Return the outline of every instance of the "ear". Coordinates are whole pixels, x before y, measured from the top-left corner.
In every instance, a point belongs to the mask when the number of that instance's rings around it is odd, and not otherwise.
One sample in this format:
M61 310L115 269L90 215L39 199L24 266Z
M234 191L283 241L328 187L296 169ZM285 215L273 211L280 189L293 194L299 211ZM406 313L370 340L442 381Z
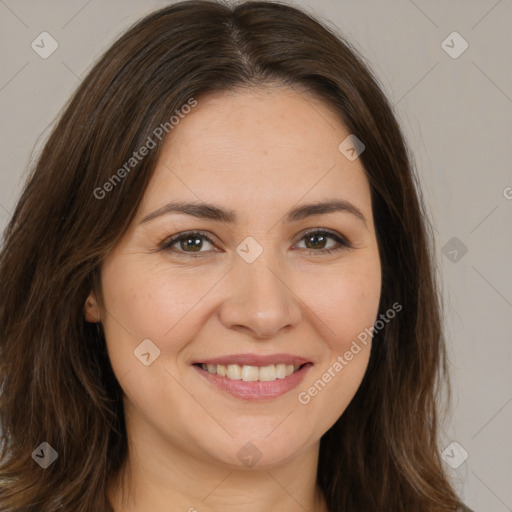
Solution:
M86 321L93 323L100 322L100 313L96 298L94 292L91 291L89 295L86 300L84 308L85 316Z

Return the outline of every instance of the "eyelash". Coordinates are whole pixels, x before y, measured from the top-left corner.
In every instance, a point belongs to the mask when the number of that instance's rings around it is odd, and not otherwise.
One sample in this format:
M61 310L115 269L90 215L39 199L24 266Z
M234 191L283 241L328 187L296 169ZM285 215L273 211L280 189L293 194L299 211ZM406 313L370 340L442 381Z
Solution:
M165 240L160 246L160 250L173 252L180 255L184 255L192 257L202 257L206 253L211 251L203 251L196 253L173 249L172 247L175 243L188 238L195 237L203 238L213 245L215 245L213 241L208 237L206 233L199 231L189 231L176 234ZM299 242L306 237L319 234L326 235L336 241L339 244L327 249L312 250L310 249L302 249L311 255L324 255L334 253L344 249L349 249L353 247L348 240L332 231L324 229L316 229L302 234Z

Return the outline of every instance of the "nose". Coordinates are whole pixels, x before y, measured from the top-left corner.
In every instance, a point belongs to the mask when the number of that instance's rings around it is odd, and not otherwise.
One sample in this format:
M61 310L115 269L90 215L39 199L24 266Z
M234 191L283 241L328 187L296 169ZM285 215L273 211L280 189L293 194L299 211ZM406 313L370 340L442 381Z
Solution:
M280 331L297 325L301 317L300 299L280 267L262 255L255 261L249 264L241 259L237 261L226 283L226 297L220 308L220 319L225 327L248 333L251 337L264 339L276 336Z

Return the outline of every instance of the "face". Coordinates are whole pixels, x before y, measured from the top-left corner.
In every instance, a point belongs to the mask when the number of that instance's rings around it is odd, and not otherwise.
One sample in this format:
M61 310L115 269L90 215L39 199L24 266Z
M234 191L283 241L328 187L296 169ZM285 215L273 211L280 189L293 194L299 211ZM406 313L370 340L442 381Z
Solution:
M166 140L155 171L131 226L101 267L103 304L99 307L92 292L87 310L88 321L102 321L112 366L123 390L127 427L166 448L199 459L242 466L252 457L261 466L277 464L311 448L343 413L361 383L369 359L371 340L355 349L353 341L376 321L381 288L381 268L372 214L370 188L359 158L349 159L337 148L350 134L329 107L303 92L277 87L213 94L198 99L198 106L177 124ZM177 211L176 203L200 205Z

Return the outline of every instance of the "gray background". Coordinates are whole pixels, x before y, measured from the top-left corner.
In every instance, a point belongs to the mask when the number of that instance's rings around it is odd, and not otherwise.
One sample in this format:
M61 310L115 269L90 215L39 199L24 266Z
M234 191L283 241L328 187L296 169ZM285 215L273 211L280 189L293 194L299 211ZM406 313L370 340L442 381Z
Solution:
M446 464L461 497L476 511L512 512L512 280L511 263L512 177L510 162L512 103L512 0L435 1L419 0L304 0L290 3L302 6L345 34L365 55L393 104L416 159L426 200L434 221L437 243L436 256L443 283L446 306L446 323L454 394L453 413L447 418L444 448L455 440L470 456L455 469ZM139 0L54 0L43 2L32 0L0 0L0 105L2 116L0 127L0 228L4 227L18 198L29 161L36 157L57 114L95 61L116 37L141 16L170 2ZM48 59L42 59L30 46L43 30L50 33L60 46ZM446 37L456 30L470 45L458 58L452 58L443 47L454 53L462 47L456 39ZM444 455L453 465L462 452L452 445Z

